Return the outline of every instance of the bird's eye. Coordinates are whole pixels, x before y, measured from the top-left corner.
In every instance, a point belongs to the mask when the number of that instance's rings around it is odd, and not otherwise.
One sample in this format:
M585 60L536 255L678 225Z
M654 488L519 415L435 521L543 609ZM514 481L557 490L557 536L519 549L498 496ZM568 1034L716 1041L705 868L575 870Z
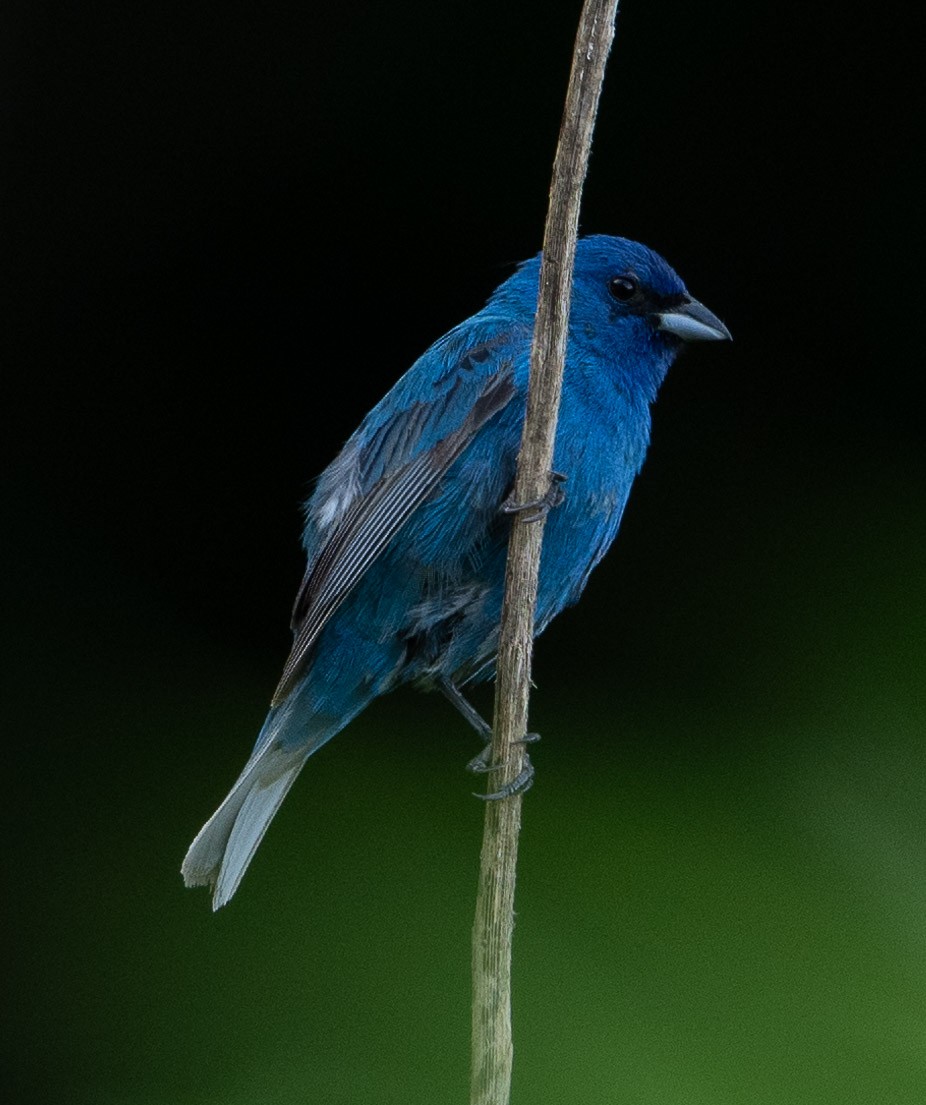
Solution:
M638 289L638 282L633 277L626 275L612 277L609 283L609 289L610 293L614 299L620 302L626 302L633 298Z

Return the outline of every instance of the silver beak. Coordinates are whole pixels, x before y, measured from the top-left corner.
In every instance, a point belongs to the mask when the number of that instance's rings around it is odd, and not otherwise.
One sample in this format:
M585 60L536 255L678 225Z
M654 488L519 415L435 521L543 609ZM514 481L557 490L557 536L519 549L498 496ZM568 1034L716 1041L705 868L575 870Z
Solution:
M726 326L710 311L696 300L690 300L677 308L658 314L658 329L669 332L686 341L732 340L732 335Z

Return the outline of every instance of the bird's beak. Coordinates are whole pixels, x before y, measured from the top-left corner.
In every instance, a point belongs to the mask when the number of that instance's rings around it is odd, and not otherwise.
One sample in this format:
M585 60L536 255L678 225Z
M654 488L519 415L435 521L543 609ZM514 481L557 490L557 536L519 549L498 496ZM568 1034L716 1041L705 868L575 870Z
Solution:
M673 309L657 315L659 330L670 332L685 341L732 340L732 335L726 326L710 311L696 300L688 299L685 303Z

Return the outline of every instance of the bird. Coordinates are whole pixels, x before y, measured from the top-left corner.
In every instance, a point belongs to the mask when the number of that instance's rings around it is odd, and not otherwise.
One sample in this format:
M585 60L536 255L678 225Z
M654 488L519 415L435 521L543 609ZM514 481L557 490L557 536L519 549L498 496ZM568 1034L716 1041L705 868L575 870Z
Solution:
M303 509L306 570L291 614L292 648L251 756L225 799L195 838L181 866L186 886L210 885L214 910L231 899L280 805L309 757L353 720L373 699L405 684L442 692L486 741L492 730L466 698L463 688L494 676L508 539L517 504L510 500L526 406L531 344L542 254L535 255L498 286L483 308L432 344L372 409L317 481ZM690 293L666 260L642 244L610 235L588 235L576 243L567 350L550 492L538 510L546 513L534 630L539 635L559 612L576 602L617 533L633 482L643 463L650 438L652 405L669 368L686 342L731 339L728 328ZM491 770L485 754L471 763L474 770Z

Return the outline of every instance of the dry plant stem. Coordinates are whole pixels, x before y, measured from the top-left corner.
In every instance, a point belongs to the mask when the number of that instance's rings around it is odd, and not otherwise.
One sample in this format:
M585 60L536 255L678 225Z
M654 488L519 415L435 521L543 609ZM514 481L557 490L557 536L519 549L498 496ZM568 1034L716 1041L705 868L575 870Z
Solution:
M618 0L586 0L581 17L551 184L531 360L530 387L513 497L515 502L531 502L543 496L549 488L566 345L572 273L581 196L604 71L613 36ZM471 1105L505 1105L509 1102L513 1053L511 1035L511 948L517 851L522 798L520 794L487 803L473 939L473 1000ZM524 746L518 743L526 734L535 607L544 519L527 523L516 514L510 538L498 653L493 734L493 763L504 765L490 775L490 789L494 790L517 777L523 766Z

